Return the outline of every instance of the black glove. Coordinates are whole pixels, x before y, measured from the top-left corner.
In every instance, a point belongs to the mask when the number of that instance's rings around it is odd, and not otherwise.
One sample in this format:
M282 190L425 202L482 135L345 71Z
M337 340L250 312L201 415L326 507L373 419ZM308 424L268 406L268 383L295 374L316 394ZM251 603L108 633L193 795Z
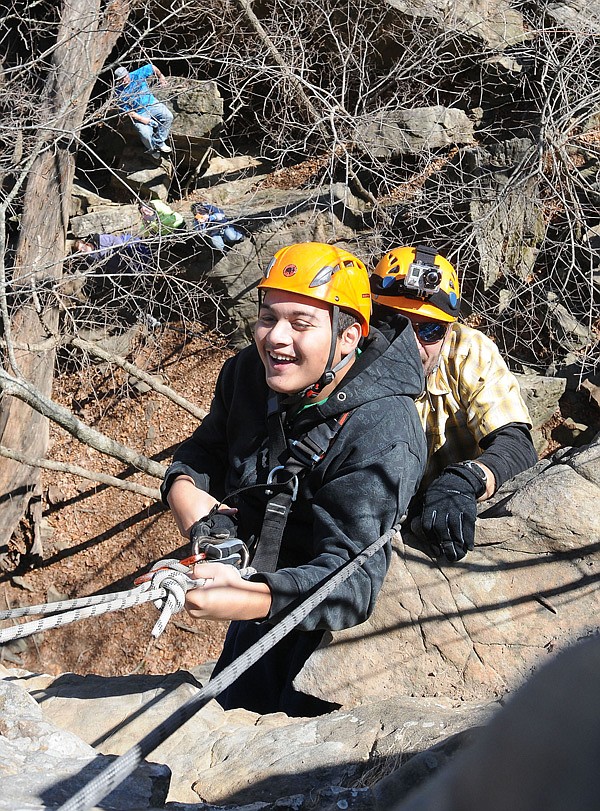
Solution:
M237 532L237 527L236 522L233 516L222 512L212 512L200 519L193 524L190 530L190 541L193 543L199 540L208 538L221 539L225 539L236 536Z
M425 493L420 519L421 531L426 535L436 557L444 555L449 562L458 561L474 548L475 521L477 513L477 498L485 492L485 485L479 477L467 467L460 465L451 465L445 469L439 477L433 481Z
M207 560L246 566L248 559L248 551L244 543L236 537L237 528L234 516L220 512L212 512L194 523L190 530L190 538L193 554L205 553Z

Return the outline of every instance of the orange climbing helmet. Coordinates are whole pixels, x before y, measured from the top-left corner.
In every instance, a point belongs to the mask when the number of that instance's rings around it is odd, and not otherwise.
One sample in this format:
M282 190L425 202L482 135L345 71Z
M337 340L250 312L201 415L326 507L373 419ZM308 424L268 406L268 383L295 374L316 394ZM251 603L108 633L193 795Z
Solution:
M368 335L371 310L371 296L368 272L362 261L344 249L327 244L315 242L296 243L279 250L265 270L258 286L260 290L274 289L287 291L322 301L354 314L360 323L363 337Z
M420 245L414 247L407 246L397 247L389 251L380 259L371 276L371 289L374 302L401 311L442 321L452 322L457 320L460 309L460 289L457 272L447 259L439 254L434 248Z

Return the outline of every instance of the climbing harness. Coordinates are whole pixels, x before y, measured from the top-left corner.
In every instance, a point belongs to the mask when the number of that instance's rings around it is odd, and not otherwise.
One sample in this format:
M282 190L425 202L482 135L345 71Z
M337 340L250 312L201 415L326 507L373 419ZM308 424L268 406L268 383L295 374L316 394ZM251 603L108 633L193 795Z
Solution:
M300 479L311 471L324 457L333 444L344 424L352 412L346 412L316 425L301 438L287 440L284 429L279 397L271 391L267 405L267 421L269 445L268 454L270 468L267 478L266 494L270 497L267 504L260 534L252 562L252 566L259 572L275 572L283 535L291 507L297 496ZM276 493L267 486L275 483L282 487Z
M85 811L94 807L132 773L145 758L209 702L220 694L282 639L331 593L389 541L397 529L392 528L366 548L354 558L346 562L317 589L310 594L263 637L223 670L194 696L148 733L144 738L115 760L104 770L83 787L56 811Z

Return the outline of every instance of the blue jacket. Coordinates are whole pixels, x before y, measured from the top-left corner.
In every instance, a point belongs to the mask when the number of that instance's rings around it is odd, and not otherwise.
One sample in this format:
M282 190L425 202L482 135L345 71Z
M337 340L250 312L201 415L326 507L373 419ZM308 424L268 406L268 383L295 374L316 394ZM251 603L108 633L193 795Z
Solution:
M147 108L157 103L157 100L150 91L146 79L154 75L153 66L149 63L129 73L131 81L127 86L121 86L117 85L115 89L117 104L123 112L135 112L142 115L146 112Z

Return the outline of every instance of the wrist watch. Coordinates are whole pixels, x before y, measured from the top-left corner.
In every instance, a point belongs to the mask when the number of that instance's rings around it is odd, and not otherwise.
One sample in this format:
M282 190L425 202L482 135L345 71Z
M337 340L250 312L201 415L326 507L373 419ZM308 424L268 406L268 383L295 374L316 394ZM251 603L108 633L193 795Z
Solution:
M467 460L459 463L459 464L466 467L476 475L481 481L483 486L483 491L479 494L481 495L486 492L488 483L487 476L485 471L481 465L476 462L472 460Z

